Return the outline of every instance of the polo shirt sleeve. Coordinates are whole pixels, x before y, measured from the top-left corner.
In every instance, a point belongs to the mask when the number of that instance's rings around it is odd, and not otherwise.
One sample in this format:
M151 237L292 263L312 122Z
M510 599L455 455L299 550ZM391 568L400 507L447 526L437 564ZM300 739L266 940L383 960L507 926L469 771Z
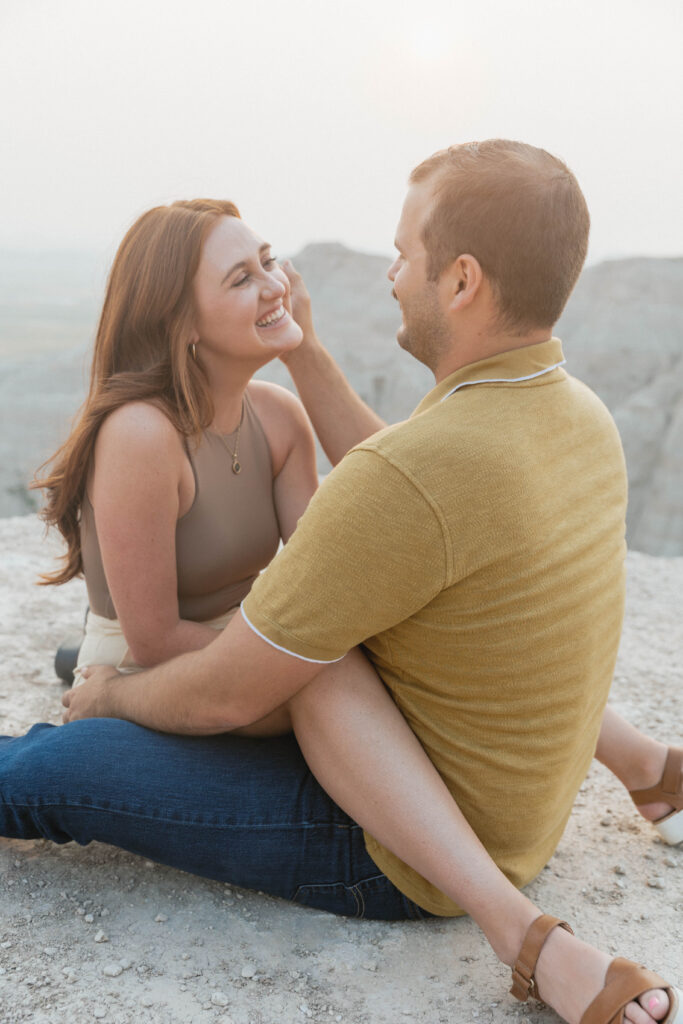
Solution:
M271 644L302 658L324 662L337 660L357 644L410 617L444 588L447 575L446 545L441 520L430 499L405 472L372 449L357 448L348 454L321 485L287 544L255 582L241 609L248 624Z

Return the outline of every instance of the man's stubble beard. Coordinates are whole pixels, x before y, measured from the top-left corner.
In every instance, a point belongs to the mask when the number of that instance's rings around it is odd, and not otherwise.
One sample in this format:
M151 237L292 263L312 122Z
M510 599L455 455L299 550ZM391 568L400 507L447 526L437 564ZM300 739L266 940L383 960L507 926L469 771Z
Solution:
M430 284L424 295L402 307L403 322L397 333L397 340L400 347L431 369L435 367L449 347L450 339L447 322L438 304L436 285Z

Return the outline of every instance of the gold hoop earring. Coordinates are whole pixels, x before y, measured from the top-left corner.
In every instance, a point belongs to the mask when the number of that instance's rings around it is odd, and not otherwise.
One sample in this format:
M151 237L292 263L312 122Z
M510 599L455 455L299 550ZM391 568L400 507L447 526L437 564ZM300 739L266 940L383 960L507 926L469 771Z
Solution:
M197 361L196 347L196 343L192 342L190 345L190 349L192 354L192 357L195 362Z

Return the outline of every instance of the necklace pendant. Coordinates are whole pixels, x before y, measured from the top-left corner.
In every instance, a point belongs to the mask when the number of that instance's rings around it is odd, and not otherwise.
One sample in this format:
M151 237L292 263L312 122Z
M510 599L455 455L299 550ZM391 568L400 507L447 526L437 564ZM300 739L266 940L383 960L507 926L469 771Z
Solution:
M237 459L233 459L232 466L232 472L237 475L241 472L241 464Z

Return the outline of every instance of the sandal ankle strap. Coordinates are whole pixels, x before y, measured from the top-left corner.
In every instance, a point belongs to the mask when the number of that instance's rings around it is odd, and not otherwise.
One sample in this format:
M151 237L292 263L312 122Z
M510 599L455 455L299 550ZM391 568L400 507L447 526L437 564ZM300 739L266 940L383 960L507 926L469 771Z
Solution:
M669 803L677 810L683 809L683 749L670 747L668 751L664 769L660 780L656 785L644 789L631 791L630 795L636 806L657 802Z
M518 957L512 969L512 978L513 982L510 992L516 999L525 1002L530 995L541 1002L536 982L534 975L537 962L544 944L552 930L558 926L573 934L571 927L564 921L549 915L541 915L533 921L526 934Z

